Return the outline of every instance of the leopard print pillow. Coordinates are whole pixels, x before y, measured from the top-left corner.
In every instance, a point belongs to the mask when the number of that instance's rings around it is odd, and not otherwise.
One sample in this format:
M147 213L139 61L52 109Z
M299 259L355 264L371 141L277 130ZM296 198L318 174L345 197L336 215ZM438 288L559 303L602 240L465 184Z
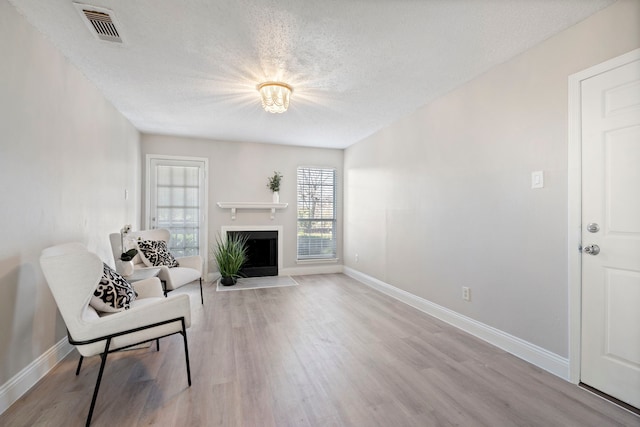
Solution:
M90 305L97 311L102 312L117 312L129 309L131 304L137 296L131 284L119 274L107 265L103 263L103 275L90 301Z
M161 240L156 241L152 240L139 240L137 243L143 257L143 259L147 265L156 267L160 266L177 267L180 265L168 249L165 241Z

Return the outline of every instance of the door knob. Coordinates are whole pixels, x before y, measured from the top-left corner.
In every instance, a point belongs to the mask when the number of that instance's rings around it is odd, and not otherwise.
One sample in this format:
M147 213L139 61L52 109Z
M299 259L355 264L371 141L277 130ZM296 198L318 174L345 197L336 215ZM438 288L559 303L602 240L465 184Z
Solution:
M589 223L586 228L588 232L595 233L599 231L599 229L600 229L598 224L596 223Z
M597 255L600 253L600 249L598 245L587 245L589 246L585 246L583 250L588 254L593 255Z

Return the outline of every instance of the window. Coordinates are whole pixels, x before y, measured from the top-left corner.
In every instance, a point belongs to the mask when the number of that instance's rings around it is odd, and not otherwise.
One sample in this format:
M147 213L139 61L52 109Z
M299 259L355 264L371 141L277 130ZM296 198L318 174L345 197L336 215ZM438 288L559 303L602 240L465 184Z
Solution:
M335 184L336 172L333 168L299 167L297 173L297 260L336 259L336 197Z
M150 228L164 228L169 229L171 236L169 244L171 253L177 256L187 256L202 253L203 239L204 198L204 181L206 165L203 161L187 160L180 160L168 158L151 158L150 163L151 174L149 179L150 211Z

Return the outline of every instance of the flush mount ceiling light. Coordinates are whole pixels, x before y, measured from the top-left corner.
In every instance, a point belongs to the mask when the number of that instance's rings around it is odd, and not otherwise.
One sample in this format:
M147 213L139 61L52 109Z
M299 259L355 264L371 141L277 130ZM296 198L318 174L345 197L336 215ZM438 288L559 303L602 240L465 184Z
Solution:
M270 82L272 81L259 84L257 88L260 93L262 101L262 105L265 111L272 113L283 113L288 109L290 96L293 90L291 86L281 82Z

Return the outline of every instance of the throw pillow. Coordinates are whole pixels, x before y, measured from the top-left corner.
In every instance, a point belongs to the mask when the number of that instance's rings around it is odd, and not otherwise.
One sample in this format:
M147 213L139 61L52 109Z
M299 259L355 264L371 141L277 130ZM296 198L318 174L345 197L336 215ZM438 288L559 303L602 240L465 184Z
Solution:
M169 251L166 242L162 240L155 241L153 240L141 240L137 242L144 263L150 267L166 266L169 267L178 267L179 263Z
M90 305L96 310L102 312L117 312L129 309L131 304L137 296L131 284L119 274L107 265L103 263L103 275L90 301Z

